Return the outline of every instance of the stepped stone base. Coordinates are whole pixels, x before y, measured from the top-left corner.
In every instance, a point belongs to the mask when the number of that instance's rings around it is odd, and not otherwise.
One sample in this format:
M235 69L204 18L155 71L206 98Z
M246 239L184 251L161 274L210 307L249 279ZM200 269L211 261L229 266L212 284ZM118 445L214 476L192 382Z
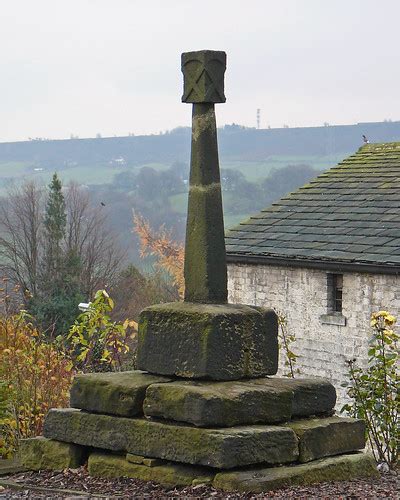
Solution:
M154 481L162 485L175 487L192 485L194 481L198 484L211 482L215 474L204 468L165 462L161 465L153 466L147 466L143 464L136 464L129 461L123 456L109 455L102 453L94 453L89 456L88 465L88 471L90 475L94 476L110 478L127 477L150 481Z
M30 470L48 469L59 470L78 467L88 458L88 470L91 475L106 477L129 477L157 482L168 487L175 487L207 483L228 491L262 492L291 485L372 476L377 473L373 459L361 453L343 454L357 451L365 446L364 422L360 420L331 416L336 398L333 385L321 379L252 378L243 380L211 382L156 376L137 370L132 372L82 375L75 379L71 395L72 404L84 408L52 409L45 418L44 437L21 441L21 463Z
M228 491L236 491L260 493L291 486L306 485L328 481L337 481L379 476L374 459L370 456L363 453L352 454L326 458L305 464L271 468L256 468L237 471L222 472L217 474L213 482L213 487Z
M234 380L250 377L258 377L276 374L278 367L277 317L274 311L263 308L242 305L186 303L157 304L145 309L140 313L137 356L137 365L139 369L163 375L173 375L189 378L202 378L216 380Z
M334 407L336 400L335 388L327 381L319 379L302 379L298 381L291 379L267 378L261 378L230 382L176 381L171 383L155 384L148 387L144 404L144 412L146 416L161 418L189 423L201 427L221 426L226 427L238 425L263 423L268 424L278 423L287 421L294 417L329 413Z
M241 426L230 428L206 429L140 419L116 417L92 414L74 409L51 409L46 418L44 428L45 437L75 444L151 457L192 464L197 464L224 469L260 463L273 464L294 462L298 457L298 445L295 433L289 427L269 426Z
M138 370L119 373L96 373L77 375L74 379L70 396L71 406L91 412L126 417L142 416L143 412L148 416L189 423L201 427L227 427L236 425L261 423L268 424L284 422L300 416L325 415L332 411L336 400L335 388L329 382L322 379L290 379L273 377L246 379L238 381L214 382L181 379L177 380L162 376L157 376Z
M87 458L86 450L82 447L69 443L39 437L20 440L19 457L22 466L31 470L41 470L45 469L54 470L63 470L67 468L76 468L83 464Z
M145 396L146 390L151 384L168 382L172 379L160 376L155 376L139 370L122 372L112 373L94 373L78 375L74 378L70 394L70 403L72 407L86 410L91 412L116 415L129 417L143 414L143 403Z
M336 481L379 476L375 462L372 457L361 452L333 457L327 457L306 463L275 467L266 467L262 465L224 471L196 465L188 465L162 460L130 455L117 455L104 451L91 452L88 459L89 475L108 478L127 477L156 482L167 487L178 487L201 484L211 484L216 488L228 491L238 491L258 493L296 485L307 485L327 481ZM68 468L75 468L83 464L84 459L88 453L84 447L42 438L32 438L21 441L21 458L23 466L31 470L62 470Z

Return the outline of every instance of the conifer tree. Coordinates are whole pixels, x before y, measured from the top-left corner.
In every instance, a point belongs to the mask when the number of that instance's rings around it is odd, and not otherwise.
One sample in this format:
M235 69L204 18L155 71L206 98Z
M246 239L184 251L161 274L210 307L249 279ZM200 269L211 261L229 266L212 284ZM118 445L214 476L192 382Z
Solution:
M45 230L45 244L42 267L43 271L40 289L31 302L31 312L42 326L58 334L66 333L78 314L78 303L84 299L81 289L80 282L81 260L75 250L66 251L65 244L67 221L65 201L62 191L62 183L55 172L50 183L43 223Z
M67 217L66 218L65 202L62 190L62 183L55 172L49 187L49 192L46 207L44 222L46 237L45 243L46 247L44 259L44 268L47 275L44 280L49 282L49 284L52 288L54 281L59 281L62 276L63 256L63 241L65 237Z

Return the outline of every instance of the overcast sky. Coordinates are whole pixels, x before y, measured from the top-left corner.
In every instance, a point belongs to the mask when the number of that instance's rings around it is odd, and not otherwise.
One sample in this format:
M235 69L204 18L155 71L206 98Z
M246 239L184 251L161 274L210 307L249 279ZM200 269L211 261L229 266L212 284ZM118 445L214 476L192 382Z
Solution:
M233 122L255 127L257 107L261 109L261 127L311 126L325 123L342 124L400 118L399 0L0 0L0 141L25 140L29 137L66 138L73 134L84 137L155 133L179 126L190 125L190 105L181 103L182 79L180 68L180 52L204 49L225 50L228 57L226 77L226 104L217 105L218 125Z

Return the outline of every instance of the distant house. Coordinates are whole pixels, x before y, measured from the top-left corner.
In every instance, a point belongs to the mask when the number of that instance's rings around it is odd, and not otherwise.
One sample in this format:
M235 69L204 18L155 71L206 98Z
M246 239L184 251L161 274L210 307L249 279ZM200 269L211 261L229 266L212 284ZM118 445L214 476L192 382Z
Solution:
M297 341L293 349L300 355L299 364L302 374L329 377L337 387L340 403L345 399L345 389L341 386L347 379L347 360L355 357L362 366L367 362L368 340L371 334L369 320L372 312L385 309L398 316L400 309L400 143L366 144L356 153L302 187L228 232L227 239L227 251L230 301L273 307L287 315L289 331L296 334Z
M126 166L126 161L124 157L120 156L120 157L113 158L109 163L111 166L116 167L122 167Z

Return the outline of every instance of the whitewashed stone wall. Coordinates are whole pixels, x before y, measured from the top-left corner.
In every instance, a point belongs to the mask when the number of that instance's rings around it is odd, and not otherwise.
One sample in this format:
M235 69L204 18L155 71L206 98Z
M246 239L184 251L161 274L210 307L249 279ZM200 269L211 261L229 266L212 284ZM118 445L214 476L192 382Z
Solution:
M335 385L338 393L338 401L337 408L341 408L346 399L346 389L341 385L349 379L346 359L356 358L358 363L365 366L367 361L368 341L371 335L369 323L371 313L384 309L398 316L400 311L400 278L393 275L386 275L359 273L343 273L343 314L347 321L346 326L323 324L319 318L327 313L327 272L312 269L240 264L228 264L228 279L229 301L233 303L240 303L271 307L285 314L288 322L288 331L295 333L297 339L292 350L299 355L298 364L302 375L326 377ZM283 360L281 355L281 370Z

